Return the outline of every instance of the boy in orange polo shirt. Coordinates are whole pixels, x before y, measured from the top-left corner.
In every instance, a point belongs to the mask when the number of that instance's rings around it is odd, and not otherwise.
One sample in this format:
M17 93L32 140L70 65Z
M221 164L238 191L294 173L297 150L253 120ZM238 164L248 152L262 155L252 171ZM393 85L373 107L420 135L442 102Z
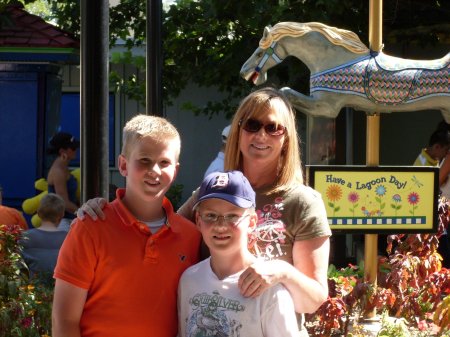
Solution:
M174 180L179 167L180 137L175 127L161 117L139 115L130 120L124 127L122 153L118 159L119 172L126 178L126 189L118 189L115 200L105 206L105 220L77 219L66 239L61 249L54 275L56 279L53 308L53 337L81 336L86 337L121 337L125 336L142 337L175 337L177 333L177 313L176 306L177 286L180 276L184 270L199 260L200 234L193 224L175 213L165 194Z

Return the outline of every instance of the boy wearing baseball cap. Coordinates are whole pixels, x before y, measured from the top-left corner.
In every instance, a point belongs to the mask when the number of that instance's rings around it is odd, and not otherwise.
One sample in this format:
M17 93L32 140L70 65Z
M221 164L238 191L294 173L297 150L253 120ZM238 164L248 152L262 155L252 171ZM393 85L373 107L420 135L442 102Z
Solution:
M273 286L256 298L245 298L239 293L238 282L240 274L257 260L248 249L248 235L256 225L257 217L255 210L255 194L249 182L240 171L231 171L227 172L213 172L204 179L199 191L199 198L194 208L196 212L196 223L211 254L209 258L187 269L181 277L178 289L178 301L179 337L202 336L244 336L249 337L298 336L297 322L292 298L286 289L280 284Z

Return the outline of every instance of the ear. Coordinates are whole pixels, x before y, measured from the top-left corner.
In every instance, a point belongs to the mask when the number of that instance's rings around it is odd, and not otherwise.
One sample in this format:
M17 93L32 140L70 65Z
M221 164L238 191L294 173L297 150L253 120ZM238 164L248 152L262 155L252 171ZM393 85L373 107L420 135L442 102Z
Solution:
M118 167L120 174L124 177L128 176L127 175L127 160L124 155L120 154L118 157Z
M267 38L270 34L270 28L271 28L270 26L266 26L264 29L263 35L263 39L267 39Z
M198 230L201 231L200 224L199 216L199 212L198 211L194 211L195 213L195 223Z

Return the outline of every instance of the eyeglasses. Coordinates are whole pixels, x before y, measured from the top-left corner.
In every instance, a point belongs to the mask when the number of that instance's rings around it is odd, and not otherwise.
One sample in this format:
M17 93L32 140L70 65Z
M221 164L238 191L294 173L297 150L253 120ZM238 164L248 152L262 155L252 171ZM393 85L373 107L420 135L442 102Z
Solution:
M250 118L245 121L245 122L241 119L239 123L239 126L243 126L241 127L246 131L250 133L257 133L262 128L264 128L265 132L270 135L273 136L280 136L284 134L287 128L280 124L274 123L263 124L263 123L255 119Z
M209 225L211 225L215 224L219 222L219 219L223 219L223 223L228 225L230 226L237 227L239 224L244 218L249 216L251 214L245 214L241 216L233 214L225 215L220 215L213 213L207 212L209 213L202 213L204 214L199 213L199 215L203 222Z

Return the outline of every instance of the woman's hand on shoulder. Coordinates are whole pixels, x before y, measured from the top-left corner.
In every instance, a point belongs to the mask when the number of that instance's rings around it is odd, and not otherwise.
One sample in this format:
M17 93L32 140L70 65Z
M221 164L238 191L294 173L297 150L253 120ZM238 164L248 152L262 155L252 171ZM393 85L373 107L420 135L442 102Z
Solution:
M76 213L77 217L81 220L83 220L86 216L87 215L95 221L99 218L103 220L105 219L105 215L102 209L104 208L107 203L107 200L103 198L98 197L96 198L90 199L83 204L77 211Z

